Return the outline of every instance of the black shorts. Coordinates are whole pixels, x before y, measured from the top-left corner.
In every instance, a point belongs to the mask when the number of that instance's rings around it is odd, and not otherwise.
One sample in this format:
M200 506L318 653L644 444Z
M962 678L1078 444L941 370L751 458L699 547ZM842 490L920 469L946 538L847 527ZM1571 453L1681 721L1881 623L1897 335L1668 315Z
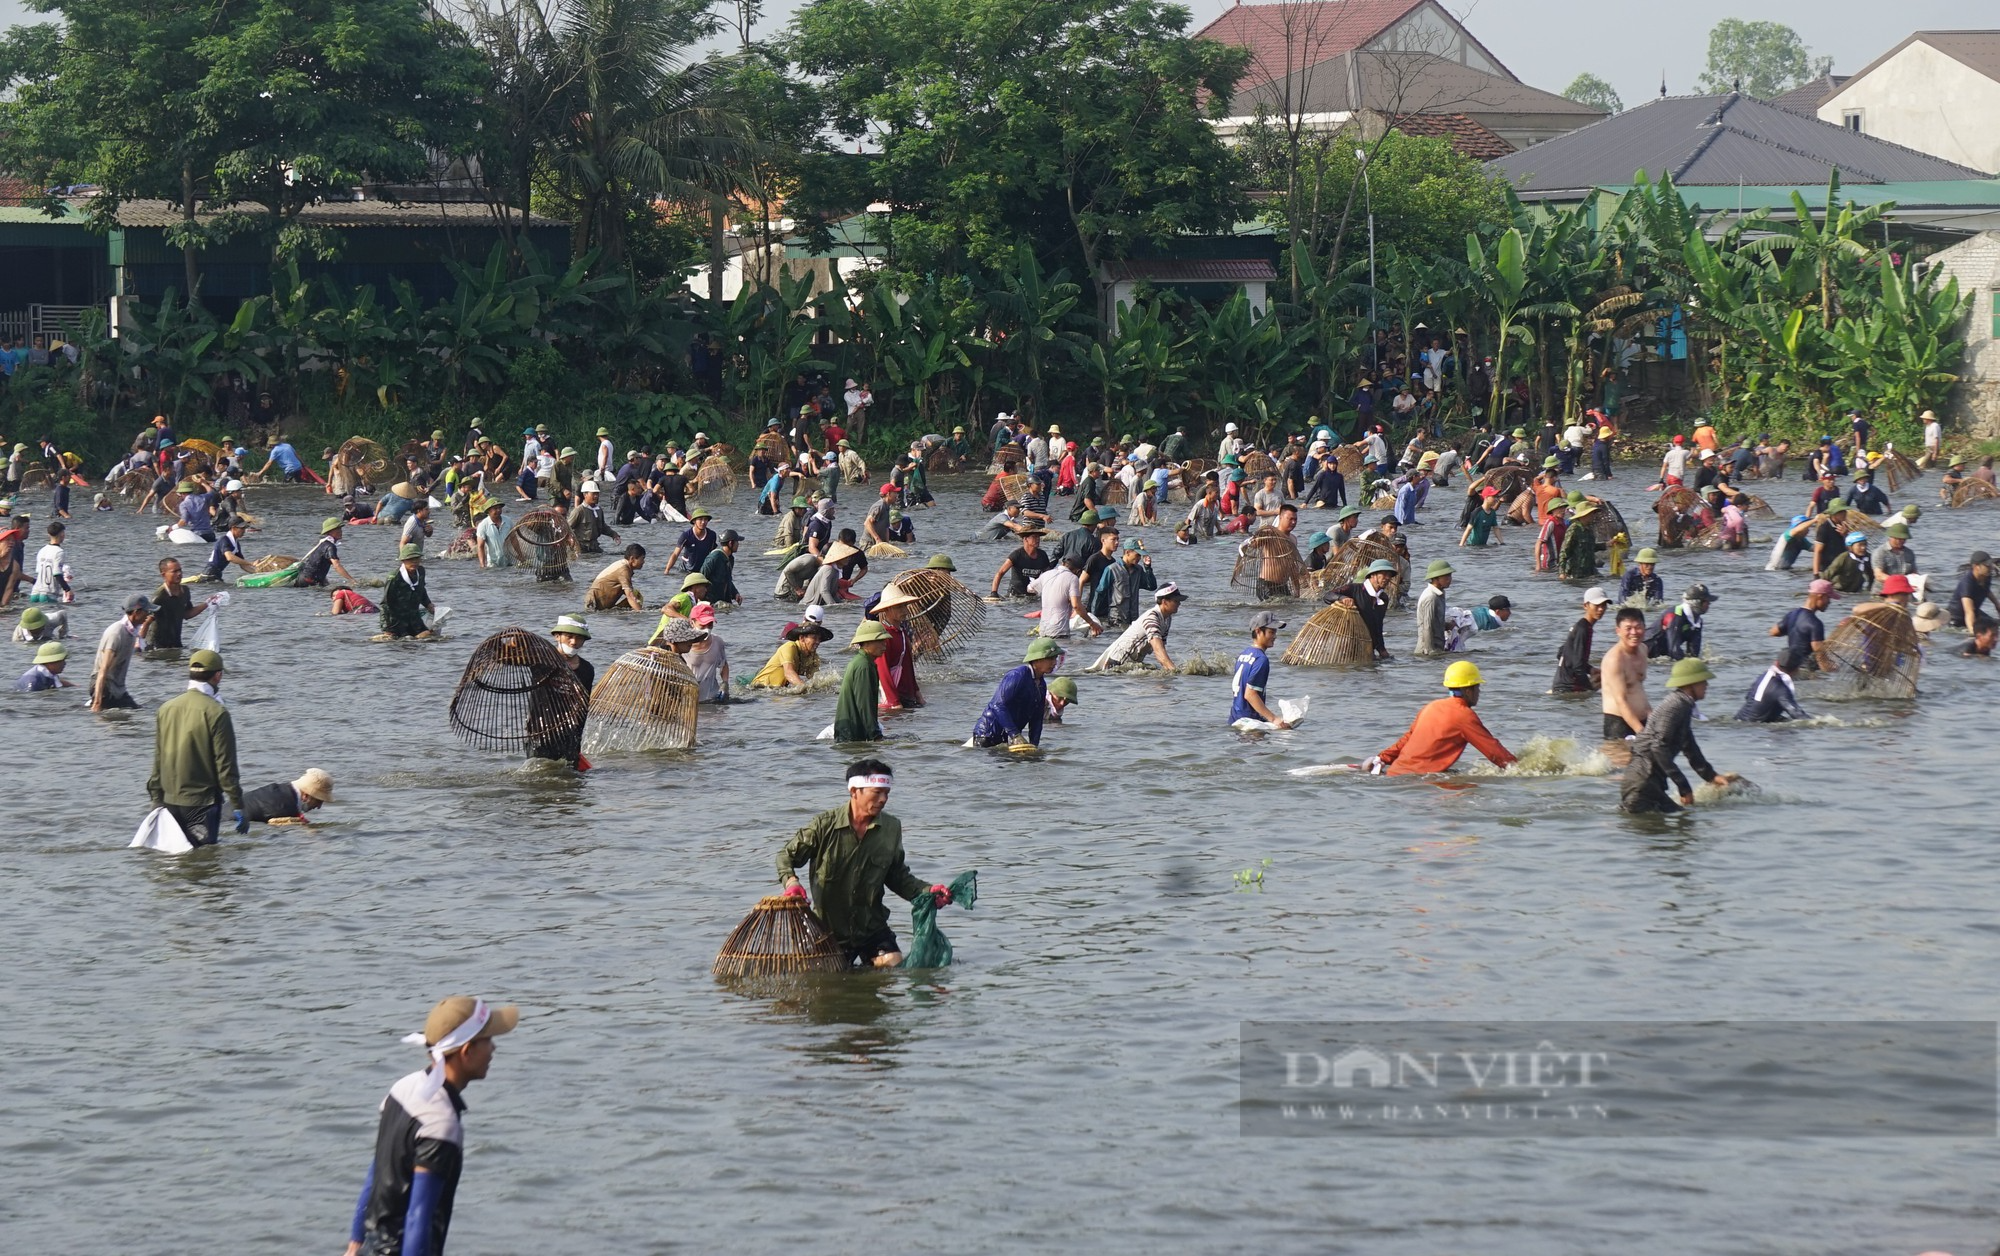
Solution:
M859 943L840 942L851 962L869 966L881 954L894 952L900 954L900 944L893 930L886 925Z
M1602 734L1605 740L1623 740L1629 737L1635 737L1639 730L1633 729L1623 717L1612 713L1602 713Z

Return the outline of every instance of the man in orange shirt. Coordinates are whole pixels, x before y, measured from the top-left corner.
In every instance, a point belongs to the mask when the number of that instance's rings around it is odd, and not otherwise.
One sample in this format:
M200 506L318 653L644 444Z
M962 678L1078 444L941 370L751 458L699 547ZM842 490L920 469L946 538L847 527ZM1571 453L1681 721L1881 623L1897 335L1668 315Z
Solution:
M1485 727L1474 712L1483 678L1475 664L1459 660L1446 669L1443 682L1450 696L1425 705L1406 734L1365 764L1371 773L1398 775L1440 773L1452 768L1470 744L1498 767L1509 766L1517 760Z
M1711 422L1704 418L1696 419L1693 434L1693 440L1698 450L1714 453L1719 449L1719 438Z

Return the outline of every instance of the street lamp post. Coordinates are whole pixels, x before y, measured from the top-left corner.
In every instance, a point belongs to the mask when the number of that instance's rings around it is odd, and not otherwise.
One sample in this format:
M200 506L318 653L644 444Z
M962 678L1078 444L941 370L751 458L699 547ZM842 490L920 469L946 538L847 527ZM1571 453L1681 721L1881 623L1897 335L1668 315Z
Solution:
M1368 155L1364 149L1357 147L1355 153L1363 179L1368 228L1369 254L1369 272L1371 293L1370 302L1370 348L1372 354L1377 323L1376 284L1375 227L1372 209L1372 188L1368 172Z

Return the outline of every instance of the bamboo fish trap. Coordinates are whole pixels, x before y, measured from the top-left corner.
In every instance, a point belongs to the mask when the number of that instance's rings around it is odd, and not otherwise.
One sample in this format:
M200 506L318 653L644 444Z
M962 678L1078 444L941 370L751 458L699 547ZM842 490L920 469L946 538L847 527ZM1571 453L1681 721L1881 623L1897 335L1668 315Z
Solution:
M1024 473L1010 473L1000 477L1000 487L1003 498L1007 500L1021 500L1025 495L1028 486L1029 476Z
M1922 476L1922 469L1912 460L1903 454L1890 450L1875 465L1875 471L1886 479L1891 491L1898 491L1904 485Z
M297 557L273 554L254 560L250 564L250 574L265 574L283 570L296 564L300 561Z
M1846 668L1906 697L1915 695L1921 666L1920 638L1909 613L1892 603L1875 602L1859 605L1828 633L1825 644L1830 654Z
M150 488L155 476L152 470L144 468L127 472L116 481L117 491L124 496L143 496Z
M2000 489L1979 479L1967 479L1954 491L1950 504L1952 508L1959 508L1973 503L1990 501L2000 498Z
M1365 622L1357 610L1338 603L1321 608L1303 624L1282 657L1282 661L1290 665L1321 667L1352 667L1368 663L1372 657L1372 640Z
M1231 585L1237 587L1282 586L1284 596L1299 597L1311 582L1311 574L1293 536L1265 528L1245 542L1232 570Z
M583 753L588 756L612 752L637 752L690 749L696 741L699 684L685 661L671 650L643 646L619 656L598 679L589 698L590 719L583 738Z
M1479 498L1486 487L1493 487L1499 490L1498 497L1510 502L1532 486L1533 474L1528 468L1512 464L1496 467L1468 484L1467 494L1474 499Z
M573 536L561 512L551 508L529 510L509 531L505 544L518 564L535 567L538 581L568 580L570 576L568 565L573 549Z
M950 658L985 625L986 605L978 595L947 572L931 568L918 568L898 574L890 584L917 598L906 620L914 651L918 657Z
M1276 474L1278 468L1274 459L1263 451L1251 450L1241 455L1240 462L1246 478L1260 478L1266 475Z
M690 495L699 498L705 503L732 504L736 489L736 476L725 458L712 456L701 465L690 486Z
M1884 530L1884 525L1862 511L1842 507L1826 511L1825 515L1844 531L1860 531L1872 537L1881 534Z
M1363 468L1364 456L1362 449L1353 445L1343 445L1338 448L1335 454L1336 467L1344 478L1350 478L1359 474Z
M1742 494L1743 500L1739 505L1746 520L1762 522L1776 522L1777 514L1765 499L1754 495Z
M870 558L885 558L908 557L909 551L889 541L879 541L870 545L866 551L866 555Z
M584 728L589 711L589 697L569 663L551 641L521 629L511 627L489 637L475 648L450 702L449 719L460 740L477 748L521 753L531 757L573 761L581 754Z
M1588 518L1588 524L1601 546L1608 546L1616 535L1623 533L1629 538L1629 533L1625 519L1614 505L1601 497L1586 497L1586 502L1595 503L1597 508Z
M715 975L728 977L781 975L806 972L837 971L850 967L848 956L801 897L776 895L762 898L725 941L711 968Z
M1674 548L1682 546L1690 535L1713 522L1700 495L1691 489L1681 487L1664 489L1654 504L1657 520L1657 544L1663 547Z
M1356 581L1370 564L1378 560L1386 560L1397 564L1398 574L1390 580L1391 605L1400 599L1408 584L1409 561L1398 548L1380 536L1369 536L1349 543L1332 556L1319 574L1320 587L1330 589Z
M369 485L385 482L391 468L391 460L388 451L376 442L365 437L353 437L342 444L337 451L334 463L336 469L345 467L358 477L361 483ZM336 485L336 492L345 491Z
M1516 524L1524 525L1534 525L1537 521L1537 503L1533 490L1529 489L1518 494L1508 506L1505 512L1505 517Z

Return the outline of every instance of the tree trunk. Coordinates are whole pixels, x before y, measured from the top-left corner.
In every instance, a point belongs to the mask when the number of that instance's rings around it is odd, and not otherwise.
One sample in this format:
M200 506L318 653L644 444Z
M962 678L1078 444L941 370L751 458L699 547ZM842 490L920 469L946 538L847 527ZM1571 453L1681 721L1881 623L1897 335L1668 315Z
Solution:
M191 238L196 225L196 202L192 164L184 160L181 173L182 181L182 208L183 220L190 237L182 242L182 250L186 290L191 300L198 289L199 278L196 249Z

